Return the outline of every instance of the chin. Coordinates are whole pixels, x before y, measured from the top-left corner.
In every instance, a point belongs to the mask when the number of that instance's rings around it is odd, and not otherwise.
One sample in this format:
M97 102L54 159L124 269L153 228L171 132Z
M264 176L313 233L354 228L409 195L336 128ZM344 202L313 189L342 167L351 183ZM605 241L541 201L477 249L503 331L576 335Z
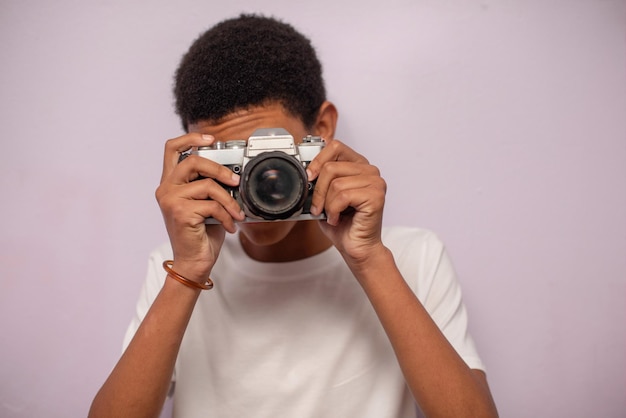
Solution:
M247 223L239 224L240 233L244 235L246 239L255 245L262 246L267 246L275 244L283 240L292 230L296 223L295 221L279 221L277 222L269 222Z

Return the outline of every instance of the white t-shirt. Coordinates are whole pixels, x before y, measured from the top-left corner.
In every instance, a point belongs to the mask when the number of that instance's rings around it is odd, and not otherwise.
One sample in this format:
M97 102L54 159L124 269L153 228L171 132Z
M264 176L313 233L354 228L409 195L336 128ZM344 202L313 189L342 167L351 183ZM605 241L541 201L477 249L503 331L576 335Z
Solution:
M364 292L335 248L303 260L281 263L265 263L252 260L245 254L237 237L228 235L211 275L216 287L201 293L184 337L176 364L173 413L175 417L299 417L326 417L395 418L416 416L415 403L406 385L390 343ZM467 316L453 267L441 241L430 231L404 228L384 228L382 241L392 250L397 265L406 281L465 362L473 369L485 370L467 330ZM173 256L167 243L156 250L150 256L147 279L138 302L136 315L129 328L125 340L127 345L163 284L166 276L160 264Z

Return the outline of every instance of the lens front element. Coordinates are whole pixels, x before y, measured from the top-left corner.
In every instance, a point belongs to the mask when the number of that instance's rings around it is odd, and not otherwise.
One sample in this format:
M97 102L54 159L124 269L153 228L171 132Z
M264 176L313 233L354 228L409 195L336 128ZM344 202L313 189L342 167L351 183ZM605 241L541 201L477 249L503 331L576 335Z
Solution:
M306 173L301 163L293 157L279 151L273 151L260 154L252 160L245 166L240 185L241 198L250 211L255 215L269 220L282 219L288 218L301 209L307 196L308 182Z

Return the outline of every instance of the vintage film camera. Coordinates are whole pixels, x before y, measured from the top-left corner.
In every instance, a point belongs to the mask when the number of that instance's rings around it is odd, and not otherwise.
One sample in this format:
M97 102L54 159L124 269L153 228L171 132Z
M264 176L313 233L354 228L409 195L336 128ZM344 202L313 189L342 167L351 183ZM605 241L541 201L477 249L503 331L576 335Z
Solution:
M241 206L246 216L245 222L262 222L286 220L298 220L325 219L325 215L314 216L309 213L315 182L309 182L305 169L315 156L321 151L325 144L321 138L309 135L303 138L301 144L296 144L293 137L284 129L280 128L257 129L247 140L235 140L215 143L210 146L194 148L190 153L209 159L229 168L240 176L240 183L237 188L221 184ZM205 223L210 224L219 223L212 218L206 218Z

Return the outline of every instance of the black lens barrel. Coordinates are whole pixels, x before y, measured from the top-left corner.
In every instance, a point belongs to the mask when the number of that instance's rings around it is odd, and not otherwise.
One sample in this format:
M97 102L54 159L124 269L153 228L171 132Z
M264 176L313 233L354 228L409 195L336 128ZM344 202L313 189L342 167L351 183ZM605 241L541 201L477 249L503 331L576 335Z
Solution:
M306 172L301 162L292 156L280 151L271 151L260 154L249 161L244 168L239 187L241 199L251 213L264 219L270 220L287 219L302 209L308 195L308 181Z

